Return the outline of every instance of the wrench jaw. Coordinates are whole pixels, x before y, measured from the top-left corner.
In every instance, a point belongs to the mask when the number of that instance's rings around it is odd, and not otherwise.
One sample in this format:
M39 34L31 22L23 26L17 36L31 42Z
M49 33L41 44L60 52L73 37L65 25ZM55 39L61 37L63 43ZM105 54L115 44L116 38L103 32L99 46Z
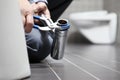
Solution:
M48 31L53 30L47 26L45 27L46 26L42 27L41 27L37 25L33 25L34 28L44 31Z

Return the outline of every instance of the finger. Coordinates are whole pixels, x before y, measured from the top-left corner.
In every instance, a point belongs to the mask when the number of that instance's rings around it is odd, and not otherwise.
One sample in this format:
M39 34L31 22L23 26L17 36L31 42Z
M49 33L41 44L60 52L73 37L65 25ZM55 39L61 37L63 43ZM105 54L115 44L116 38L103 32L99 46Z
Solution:
M43 14L48 18L51 18L50 13L48 9L46 9Z
M28 14L26 17L26 21L25 24L26 22L25 27L25 32L29 33L29 31L30 33L33 27L34 22L33 19L33 15L32 14Z
M52 17L50 15L50 13L46 5L47 4L40 4L42 5L38 5L39 13L39 15L43 14L48 18Z
M37 3L32 3L31 5L33 9L33 13L36 14L38 14L39 10L38 12L38 8L36 4Z

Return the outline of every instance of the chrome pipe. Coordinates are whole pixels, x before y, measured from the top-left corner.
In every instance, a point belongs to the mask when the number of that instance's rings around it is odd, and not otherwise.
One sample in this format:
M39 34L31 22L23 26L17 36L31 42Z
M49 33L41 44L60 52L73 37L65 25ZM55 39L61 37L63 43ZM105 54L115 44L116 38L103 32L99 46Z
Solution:
M58 24L59 28L56 28L55 31L55 36L53 40L53 43L51 53L51 57L54 59L58 60L62 59L64 55L64 51L67 37L68 30L70 26L68 23L68 21L64 19L61 19L57 21L57 26Z

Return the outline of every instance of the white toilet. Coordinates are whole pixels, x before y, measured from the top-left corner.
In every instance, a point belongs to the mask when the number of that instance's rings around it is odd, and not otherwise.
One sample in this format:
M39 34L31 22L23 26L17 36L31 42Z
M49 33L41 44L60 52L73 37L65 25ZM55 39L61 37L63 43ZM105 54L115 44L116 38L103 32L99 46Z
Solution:
M26 45L25 36L22 22L22 18L21 18L19 5L18 0L7 0L9 1L4 0L0 0L0 11L1 9L0 14L0 80L22 80L24 78L31 76L31 72L29 63L28 58L27 50Z
M93 11L85 12L71 13L69 17L69 18L71 22L71 24L72 22L74 26L77 27L77 28L82 35L84 36L90 41L95 44L111 44L115 42L116 41L117 27L117 14L115 13L108 13L108 12L104 10L102 11Z

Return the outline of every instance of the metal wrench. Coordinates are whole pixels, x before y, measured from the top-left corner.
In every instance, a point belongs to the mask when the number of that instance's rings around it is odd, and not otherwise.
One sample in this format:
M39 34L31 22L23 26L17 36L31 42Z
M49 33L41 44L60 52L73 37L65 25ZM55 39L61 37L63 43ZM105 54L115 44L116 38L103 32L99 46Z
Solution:
M34 15L33 18L38 20L42 20L46 23L44 24L47 24L47 26L41 27L39 25L35 25L35 23L33 27L39 29L39 30L48 31L56 28L60 28L59 27L55 21L55 23L51 20L53 19L49 19L44 16L45 15L38 16Z

